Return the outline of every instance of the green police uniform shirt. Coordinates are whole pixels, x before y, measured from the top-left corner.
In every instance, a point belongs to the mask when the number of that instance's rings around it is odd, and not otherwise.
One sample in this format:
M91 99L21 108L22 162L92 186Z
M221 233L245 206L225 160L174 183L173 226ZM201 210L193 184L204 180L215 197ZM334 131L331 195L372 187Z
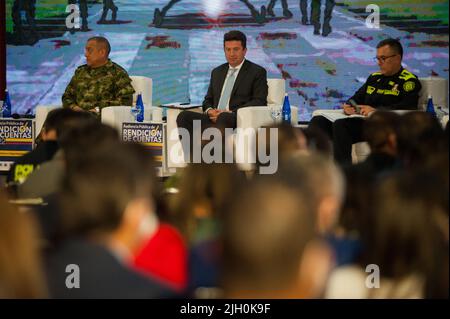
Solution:
M131 84L131 80L126 71L116 63L109 60L105 65L97 68L92 68L87 65L83 65L77 68L74 75L64 93L62 99L63 107L71 108L77 106L85 110L90 110L97 107L101 109L108 106L131 106L133 97L134 90Z
M355 94L352 98L357 104L371 106L376 109L397 110L414 110L418 108L419 93L421 89L420 81L418 80L417 76L405 69L401 68L399 72L393 75L389 76L382 75L381 72L376 72L370 75L365 83Z

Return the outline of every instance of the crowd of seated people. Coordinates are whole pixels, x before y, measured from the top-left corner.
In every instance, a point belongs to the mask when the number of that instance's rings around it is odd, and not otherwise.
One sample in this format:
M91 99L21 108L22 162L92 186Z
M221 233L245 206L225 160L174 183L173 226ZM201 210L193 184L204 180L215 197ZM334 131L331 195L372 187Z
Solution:
M2 190L0 199L0 298L354 298L448 298L448 255L449 173L448 127L444 130L436 119L424 112L412 112L402 115L382 111L374 113L366 122L364 133L372 152L365 161L343 168L333 161L331 143L321 131L277 125L279 161L276 174L244 174L233 164L190 164L165 181L155 175L155 166L142 145L121 142L116 130L99 122L98 118L67 110L54 111L63 112L68 124L56 129L57 150L42 158L15 194ZM21 206L12 200L17 196L22 197L28 179L31 197L41 197L45 205Z

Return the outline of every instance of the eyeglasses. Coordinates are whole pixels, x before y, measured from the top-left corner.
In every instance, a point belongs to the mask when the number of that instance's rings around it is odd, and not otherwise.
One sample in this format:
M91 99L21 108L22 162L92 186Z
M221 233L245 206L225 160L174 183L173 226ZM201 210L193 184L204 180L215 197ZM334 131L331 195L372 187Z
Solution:
M397 55L398 54L396 54L389 56L385 56L375 57L374 59L375 61L384 62L382 63L386 62L386 60Z

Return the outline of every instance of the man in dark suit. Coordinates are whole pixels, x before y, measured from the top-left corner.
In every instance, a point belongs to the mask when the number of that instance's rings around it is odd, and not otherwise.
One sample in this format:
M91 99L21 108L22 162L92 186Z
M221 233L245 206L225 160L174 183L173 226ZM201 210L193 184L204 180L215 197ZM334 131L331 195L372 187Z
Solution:
M223 64L213 70L211 74L210 84L202 105L204 113L200 113L188 111L181 112L177 118L177 123L178 127L187 129L191 137L191 143L200 143L200 141L193 141L193 120L199 120L203 129L212 125L222 128L236 128L237 112L239 108L251 106L263 106L267 105L267 98L268 90L266 69L244 58L247 51L246 44L246 35L239 31L230 31L224 35L224 50L226 59L228 63Z

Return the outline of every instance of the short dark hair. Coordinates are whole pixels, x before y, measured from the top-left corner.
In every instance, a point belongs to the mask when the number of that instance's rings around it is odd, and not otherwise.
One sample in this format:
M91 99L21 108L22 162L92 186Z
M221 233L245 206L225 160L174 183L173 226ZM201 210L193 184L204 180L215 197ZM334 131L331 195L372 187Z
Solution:
M240 41L244 50L246 47L246 38L245 34L240 31L236 30L234 30L227 32L224 36L224 45L226 41Z
M111 47L109 42L105 37L99 36L96 36L89 38L88 41L95 41L106 49L107 53L107 55L108 57L111 51Z
M385 277L396 279L413 273L417 273L424 276L425 281L429 280L437 251L439 231L436 224L437 216L444 213L436 202L433 197L429 197L431 193L423 190L432 189L429 179L415 173L410 172L401 174L394 174L380 181L374 193L376 199L373 204L373 210L370 214L367 225L371 225L361 233L361 240L364 247L364 254L361 258L361 262L365 265L370 263L377 264L382 269ZM425 189L416 186L420 184Z
M402 57L403 57L403 48L399 40L391 38L388 38L381 41L377 44L377 49L387 45L388 46L392 49L398 54Z
M153 188L156 182L153 163L144 146L136 143L128 143L118 142L105 147L101 153L97 151L86 152L86 156L75 163L67 170L64 180L60 199L63 213L62 220L63 236L85 236L93 234L105 235L114 231L120 226L127 204L135 198L144 197L151 199Z
M57 130L58 126L63 120L65 118L73 114L74 111L70 109L66 108L57 108L52 110L47 114L47 115L42 128L46 131Z
M389 135L394 134L397 136L397 131L400 124L400 115L394 112L388 111L378 111L368 118L364 124L363 131L364 135L372 150L377 150L381 148L385 145L388 140Z
M419 111L409 112L401 116L401 118L398 130L398 139L397 137L399 155L404 163L410 166L421 166L432 157L433 157L442 152L448 152L448 147L442 126L437 118L432 116L428 113Z
M61 135L65 131L70 128L76 126L80 123L86 121L95 119L92 115L87 112L77 112L71 109L67 108L58 108L52 110L48 113L43 125L43 129L47 132L55 129L57 137Z
M73 163L76 163L86 158L88 154L93 156L103 152L105 147L109 147L111 143L119 143L119 134L117 130L110 126L101 123L97 120L84 119L73 123L57 138L60 146L64 152L66 163L66 168L69 169Z
M227 292L243 290L273 290L284 289L291 284L297 275L299 262L307 243L314 238L315 222L310 203L310 196L305 192L301 194L275 176L271 175L263 178L258 178L251 182L246 189L240 190L224 217L223 232L223 262L222 284Z

